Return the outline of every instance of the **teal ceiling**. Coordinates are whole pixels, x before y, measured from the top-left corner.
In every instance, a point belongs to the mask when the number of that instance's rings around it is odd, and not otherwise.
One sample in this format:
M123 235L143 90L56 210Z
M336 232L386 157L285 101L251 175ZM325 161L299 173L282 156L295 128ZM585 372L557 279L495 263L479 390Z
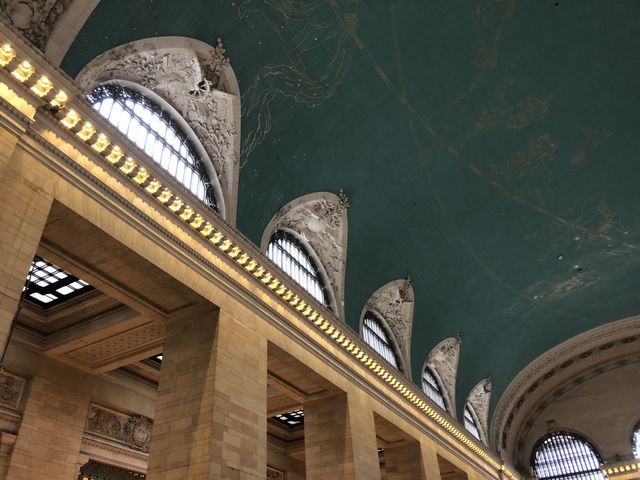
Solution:
M428 352L443 338L459 333L463 336L457 392L460 402L480 379L490 374L494 383L494 403L518 371L542 352L579 332L640 312L640 82L640 3L636 0L374 0L217 0L112 0L100 2L69 51L62 66L71 76L102 51L130 41L153 36L182 35L213 43L222 36L243 93L243 148L239 198L238 228L257 244L269 219L285 203L308 192L345 190L350 198L346 304L347 322L356 329L362 307L372 292L384 284L411 273L416 296L412 351L416 379Z

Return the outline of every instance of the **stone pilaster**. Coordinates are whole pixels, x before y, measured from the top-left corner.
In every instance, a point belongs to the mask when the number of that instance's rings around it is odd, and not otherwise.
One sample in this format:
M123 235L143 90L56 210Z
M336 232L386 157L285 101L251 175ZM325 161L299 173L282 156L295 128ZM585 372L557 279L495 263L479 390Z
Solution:
M304 404L305 417L305 459L307 480L375 480L381 478L377 449L373 413L366 397L359 395L340 395L308 402Z
M266 474L266 418L267 340L239 322L232 313L221 311L194 315L186 318L172 318L167 321L167 330L149 458L148 480L198 479L263 479Z
M434 447L425 443L420 443L420 449L422 453L422 459L424 475L426 480L440 480L441 478L438 456Z
M3 227L0 231L0 306L0 348L4 347L11 322L17 308L19 299L32 261L40 241L53 199L52 195L45 190L46 186L51 184L51 176L47 177L47 170L21 150L12 151L13 155L9 159L5 156L6 150L5 139L0 139L0 223Z
M66 480L77 478L81 444L90 401L90 379L88 375L59 364L51 360L43 360L42 366L38 375L31 379L20 427L10 459L7 474L7 480L30 480L36 478L45 478L53 480Z
M424 465L421 448L419 442L413 442L408 444L396 447L386 448L384 452L386 476L386 480L426 480L424 470Z

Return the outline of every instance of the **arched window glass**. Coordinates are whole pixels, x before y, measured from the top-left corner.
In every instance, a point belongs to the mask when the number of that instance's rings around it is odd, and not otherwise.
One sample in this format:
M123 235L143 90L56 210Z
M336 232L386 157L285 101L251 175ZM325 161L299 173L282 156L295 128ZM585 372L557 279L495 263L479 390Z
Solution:
M422 381L422 387L425 394L439 406L444 410L447 411L446 405L444 397L443 391L434 375L428 367L423 370Z
M330 305L318 269L315 265L315 263L299 240L288 232L279 230L273 234L267 248L267 256L297 283L313 296L317 300L326 306Z
M586 440L570 432L555 432L544 437L539 441L533 451L532 458L532 466L536 477L540 480L604 480L604 476L600 468L602 461L594 447Z
M633 453L635 457L640 459L640 423L639 421L635 428L632 437L632 447Z
M96 111L132 141L151 158L199 199L210 206L216 209L216 200L212 186L200 160L186 136L175 123L168 113L147 97L131 89L116 85L106 84L97 87L86 97Z
M365 314L363 321L363 340L369 345L386 360L395 367L398 368L397 359L390 342L389 338L382 325L373 312L367 311Z
M481 437L479 428L469 405L466 405L464 411L464 426L476 439L481 440Z

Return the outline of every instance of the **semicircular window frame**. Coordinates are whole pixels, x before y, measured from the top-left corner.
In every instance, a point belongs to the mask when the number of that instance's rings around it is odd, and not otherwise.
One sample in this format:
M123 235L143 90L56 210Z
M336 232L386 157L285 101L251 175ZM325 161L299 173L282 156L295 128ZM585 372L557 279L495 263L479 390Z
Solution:
M432 401L446 412L449 412L449 410L445 396L444 390L440 382L430 367L425 366L422 373L422 390Z
M633 431L632 436L631 442L632 444L632 450L633 454L636 459L640 459L640 421L638 421Z
M321 269L311 253L311 247L302 242L296 235L285 230L276 230L272 235L267 246L266 254L278 267L319 302L330 309L331 304L326 281L321 273Z
M86 97L91 106L116 129L124 135L165 171L182 185L185 189L202 202L217 211L219 204L215 191L199 155L183 129L167 110L146 95L130 87L108 83L95 86ZM121 108L120 112L114 108L116 104ZM129 118L122 115L125 111Z
M600 469L603 463L601 456L593 444L581 436L572 432L564 431L555 431L544 436L537 442L532 451L530 462L533 472L539 480L604 480L605 476Z
M399 365L398 355L391 340L391 335L384 323L375 312L367 309L362 321L362 336L363 340L391 365L400 371Z

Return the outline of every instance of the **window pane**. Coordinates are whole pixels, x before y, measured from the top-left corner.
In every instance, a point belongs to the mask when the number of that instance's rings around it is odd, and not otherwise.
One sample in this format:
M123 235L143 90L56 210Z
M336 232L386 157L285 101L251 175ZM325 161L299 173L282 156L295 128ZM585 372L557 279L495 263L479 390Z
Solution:
M272 237L267 249L267 256L297 283L310 293L315 299L327 306L329 305L320 276L318 269L314 266L308 254L303 246L294 236L287 232L281 231L277 231Z
M386 333L373 312L366 312L363 321L363 338L367 344L368 344L387 361L396 368L398 367L396 356Z
M604 480L604 476L600 469L602 463L598 454L590 443L574 434L567 432L555 432L543 438L534 449L532 460L532 465L536 475L541 480L579 479L592 480Z
M129 138L151 158L166 170L188 190L215 209L215 196L212 188L208 182L205 183L205 170L184 134L177 130L173 121L168 114L147 98L131 89L114 85L104 85L95 88L87 97L99 113Z
M443 392L439 384L434 375L428 367L423 370L422 385L423 390L428 397L444 410L447 411L446 404L444 397Z

